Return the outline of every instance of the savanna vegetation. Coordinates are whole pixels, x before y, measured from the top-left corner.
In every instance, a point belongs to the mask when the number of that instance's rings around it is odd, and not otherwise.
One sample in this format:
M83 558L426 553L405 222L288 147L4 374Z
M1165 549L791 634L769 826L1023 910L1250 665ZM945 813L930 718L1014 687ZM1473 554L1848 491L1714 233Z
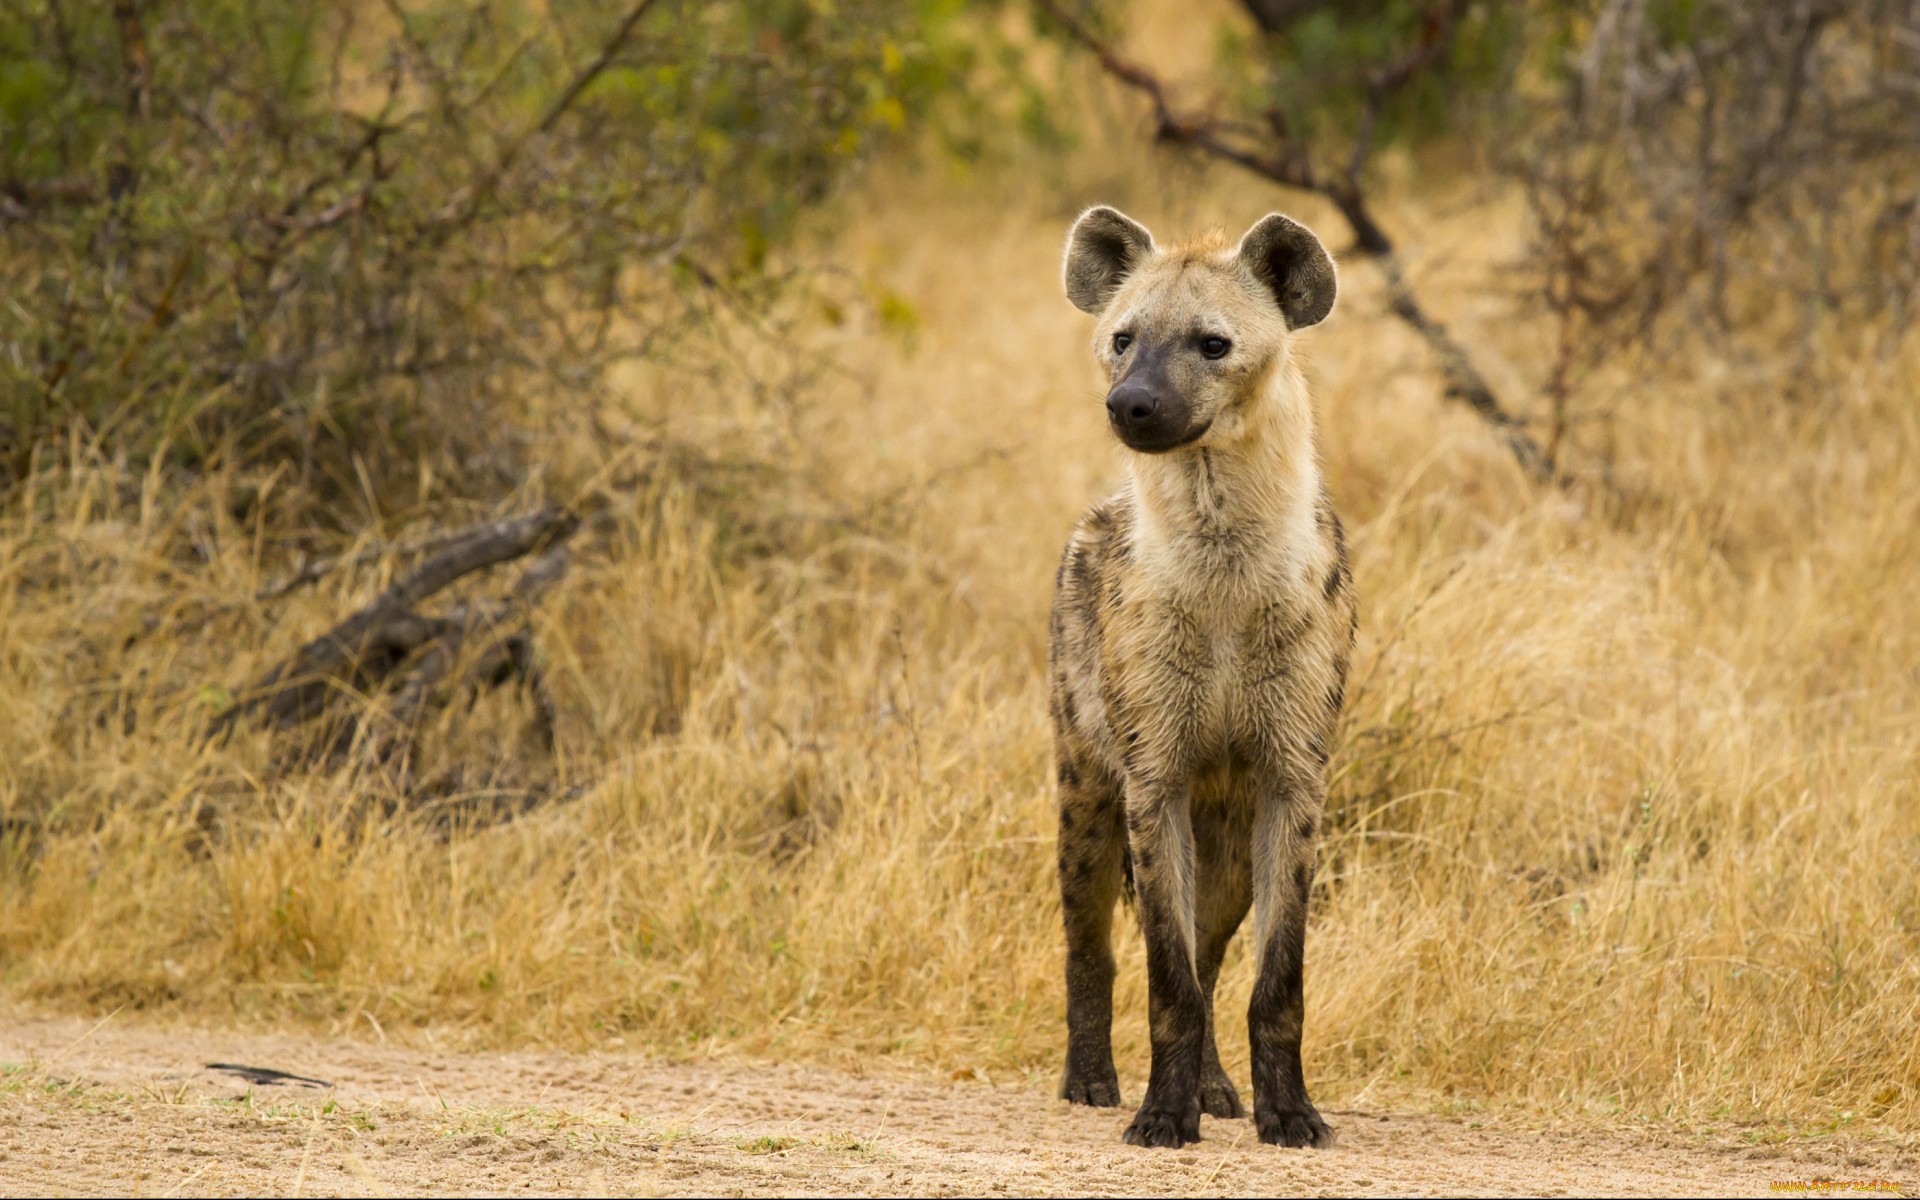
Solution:
M12 1004L306 1026L348 1034L906 1063L1054 1078L1063 1040L1044 619L1063 534L1118 473L1079 317L1059 293L1058 247L1079 208L1113 202L1168 234L1286 210L1321 231L1344 270L1335 317L1302 338L1331 487L1347 519L1363 613L1308 953L1308 1071L1324 1106L1430 1105L1920 1132L1920 337L1909 327L1920 244L1920 27L1895 3L1437 2L683 4L25 0L0 12L0 981ZM1115 1047L1128 1088L1146 1074L1144 971L1124 938ZM1234 951L1220 1011L1244 1012L1253 965ZM1222 1052L1245 1075L1245 1026L1224 1020Z

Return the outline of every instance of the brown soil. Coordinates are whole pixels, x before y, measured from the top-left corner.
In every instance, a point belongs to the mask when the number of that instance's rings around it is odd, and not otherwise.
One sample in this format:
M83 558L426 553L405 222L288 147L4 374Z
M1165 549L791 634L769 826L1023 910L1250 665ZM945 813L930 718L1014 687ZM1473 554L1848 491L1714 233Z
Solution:
M22 1017L0 1020L0 1194L822 1194L1002 1194L1781 1195L1777 1184L1817 1180L1891 1181L1911 1194L1919 1165L1912 1151L1864 1140L1748 1145L1734 1129L1702 1134L1482 1123L1417 1114L1335 1111L1339 1145L1322 1152L1261 1147L1247 1121L1204 1121L1202 1143L1182 1151L1140 1151L1118 1142L1128 1113L1069 1108L1032 1084L733 1062L668 1064L620 1054L452 1053L351 1042ZM236 1063L322 1078L332 1085L254 1084L205 1064Z

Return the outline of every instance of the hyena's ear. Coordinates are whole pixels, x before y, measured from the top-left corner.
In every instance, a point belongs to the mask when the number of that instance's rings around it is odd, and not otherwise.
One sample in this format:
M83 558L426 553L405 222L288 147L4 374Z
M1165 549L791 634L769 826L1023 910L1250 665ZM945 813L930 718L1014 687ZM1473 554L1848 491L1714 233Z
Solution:
M1262 218L1241 238L1236 254L1271 293L1291 329L1303 328L1321 322L1333 308L1337 290L1335 266L1323 245L1311 231L1286 216L1275 213Z
M1065 290L1072 303L1085 313L1096 314L1102 312L1127 275L1138 266L1154 248L1149 230L1111 207L1100 206L1085 211L1075 223L1068 237L1063 270Z

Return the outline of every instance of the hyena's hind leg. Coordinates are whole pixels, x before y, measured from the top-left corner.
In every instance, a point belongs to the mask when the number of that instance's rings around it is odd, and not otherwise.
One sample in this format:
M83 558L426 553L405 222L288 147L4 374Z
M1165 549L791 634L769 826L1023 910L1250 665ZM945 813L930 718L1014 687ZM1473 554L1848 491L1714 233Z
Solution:
M1111 1047L1112 997L1115 967L1111 941L1114 910L1121 891L1126 847L1121 783L1098 765L1062 746L1059 755L1060 800L1059 871L1067 946L1065 972L1069 1035L1067 1060L1059 1096L1073 1103L1105 1107L1119 1106L1121 1100Z
M1220 1060L1215 1037L1214 994L1226 949L1250 909L1252 901L1251 848L1251 822L1217 818L1196 823L1196 885L1195 908L1197 972L1208 1016L1200 1089L1201 1111L1217 1118L1243 1119L1247 1112Z

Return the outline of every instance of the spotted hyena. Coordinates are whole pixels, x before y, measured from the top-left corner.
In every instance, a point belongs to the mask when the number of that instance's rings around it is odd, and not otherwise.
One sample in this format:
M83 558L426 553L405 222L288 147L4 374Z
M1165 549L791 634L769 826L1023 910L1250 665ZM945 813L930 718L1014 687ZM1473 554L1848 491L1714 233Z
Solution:
M1246 1115L1215 1048L1211 1001L1225 948L1251 906L1256 912L1258 975L1249 1012L1255 1126L1264 1143L1327 1146L1333 1136L1308 1098L1301 1067L1303 942L1329 751L1355 630L1355 605L1341 527L1320 478L1310 403L1290 350L1294 333L1327 317L1336 296L1335 268L1316 235L1283 215L1267 215L1234 244L1217 235L1166 248L1119 211L1099 206L1079 217L1068 239L1063 278L1071 302L1097 318L1093 349L1109 375L1108 426L1130 452L1128 481L1080 521L1063 554L1051 624L1052 705L1060 789L1059 867L1065 920L1069 1044L1061 1095L1074 1103L1114 1107L1121 1102L1110 1044L1113 910L1126 882L1133 890L1147 948L1152 1056L1147 1094L1124 1139L1140 1146L1178 1146L1198 1139L1199 1114Z

